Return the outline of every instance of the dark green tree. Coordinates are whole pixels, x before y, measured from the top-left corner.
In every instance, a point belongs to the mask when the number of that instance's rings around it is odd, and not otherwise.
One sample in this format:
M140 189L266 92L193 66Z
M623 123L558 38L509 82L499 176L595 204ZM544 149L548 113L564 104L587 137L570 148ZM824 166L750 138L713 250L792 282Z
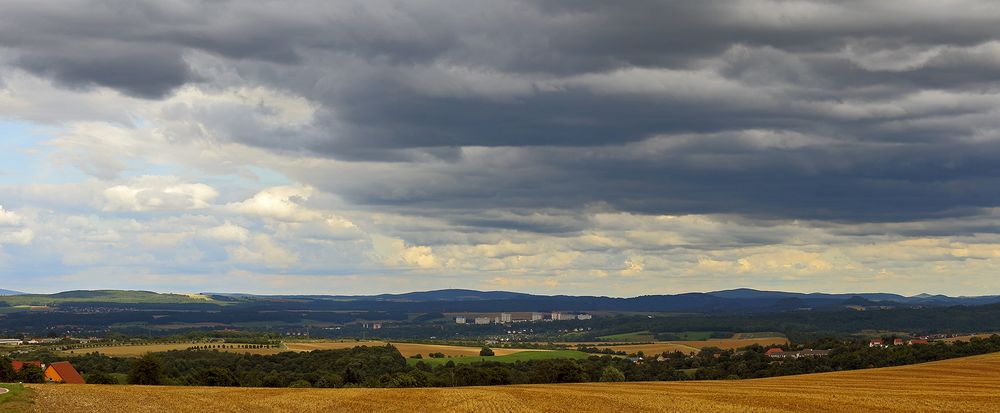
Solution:
M9 358L5 357L0 357L0 382L13 382L16 378L16 374L13 368L12 362Z
M486 357L495 355L494 351L488 347L483 347L480 352L480 356Z
M203 371L198 375L197 384L204 386L238 386L239 384L237 380L230 370L222 367L214 367Z
M140 385L158 385L162 383L163 369L161 361L155 356L151 354L146 354L134 360L128 374L128 383Z

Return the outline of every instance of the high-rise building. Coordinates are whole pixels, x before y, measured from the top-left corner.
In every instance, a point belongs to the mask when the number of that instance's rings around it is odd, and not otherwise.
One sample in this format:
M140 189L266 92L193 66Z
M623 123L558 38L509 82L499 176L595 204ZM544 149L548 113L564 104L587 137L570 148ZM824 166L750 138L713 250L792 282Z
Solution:
M531 317L531 321L539 321L544 319L544 315L540 313L532 313Z
M512 314L508 313L501 313L500 316L500 322L503 323L511 323L512 321Z
M455 320L456 324L466 324L466 318L463 316L458 316L460 317L456 317Z

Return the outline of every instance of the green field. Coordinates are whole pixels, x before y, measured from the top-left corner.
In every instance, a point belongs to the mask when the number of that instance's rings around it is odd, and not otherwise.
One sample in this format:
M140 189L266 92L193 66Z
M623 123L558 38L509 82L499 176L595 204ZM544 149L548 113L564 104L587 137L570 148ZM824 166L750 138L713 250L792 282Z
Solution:
M636 331L638 332L624 333L597 337L603 341L628 342L650 342L655 341L654 335L648 331Z
M712 338L712 332L708 332L686 331L687 332L669 333L677 338L673 341L701 341L708 340Z
M0 396L0 411L5 412L28 412L34 403L32 396L35 390L30 389L26 389L22 384L0 384L0 387L10 390L9 392Z
M587 353L574 350L556 350L554 351L525 351L503 356L495 356L487 357L473 356L442 358L430 358L416 359L408 358L407 361L410 365L415 365L418 361L422 361L433 366L447 363L448 361L452 361L457 364L465 364L485 361L511 363L521 361L555 359L584 359L592 355Z
M31 294L7 296L0 296L0 301L12 306L41 306L56 305L61 303L74 302L135 303L158 304L211 304L224 305L225 302L213 300L209 297L201 295L167 294L161 294L145 291L97 290L91 291L70 291L53 294Z
M734 334L733 339L755 339L759 338L782 337L786 337L784 334L776 332L755 332L751 333L738 333Z

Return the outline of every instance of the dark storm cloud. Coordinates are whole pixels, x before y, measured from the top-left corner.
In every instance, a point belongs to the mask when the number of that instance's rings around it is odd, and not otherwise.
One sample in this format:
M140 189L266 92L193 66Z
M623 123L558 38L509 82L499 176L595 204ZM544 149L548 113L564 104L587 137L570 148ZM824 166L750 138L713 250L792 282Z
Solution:
M594 205L645 213L711 213L843 221L897 221L970 215L1000 204L1000 193L983 189L1000 186L1000 120L1000 6L988 1L925 2L921 1L848 2L802 1L476 2L443 0L422 2L260 2L196 1L152 2L78 1L57 7L28 2L6 6L0 37L18 67L72 86L101 85L141 97L160 97L188 82L213 83L212 70L202 70L206 60L224 63L244 82L260 84L307 98L319 108L310 127L287 130L256 128L255 122L218 118L219 137L277 151L307 153L340 161L337 178L305 170L299 177L362 204L411 209L411 213L452 216L458 225L520 229L533 226L555 232L572 230L576 224L545 225L506 217L478 218L455 212L455 208L530 211L537 208L579 209ZM368 161L392 164L376 173L367 170ZM212 113L201 122L212 126Z

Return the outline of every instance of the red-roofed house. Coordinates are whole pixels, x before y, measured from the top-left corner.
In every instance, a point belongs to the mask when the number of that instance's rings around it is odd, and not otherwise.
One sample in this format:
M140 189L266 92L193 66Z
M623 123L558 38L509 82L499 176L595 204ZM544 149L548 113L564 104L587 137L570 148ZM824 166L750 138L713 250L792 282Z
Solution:
M929 344L929 341L925 339L913 339L908 342L908 345L916 345Z
M882 339L871 339L869 347L873 348L874 347L885 347L885 346Z
M780 348L771 348L767 350L765 354L770 357L775 357L780 354L784 351Z
M14 360L12 362L12 366L15 372L20 372L24 366L33 366L40 369L42 368L42 363L39 361L20 361Z
M65 361L51 363L45 370L44 375L48 382L58 382L72 384L86 384L82 377L69 362Z
M902 345L904 344L904 340L900 338L896 338L895 340L894 338L893 345L899 346L897 345Z

